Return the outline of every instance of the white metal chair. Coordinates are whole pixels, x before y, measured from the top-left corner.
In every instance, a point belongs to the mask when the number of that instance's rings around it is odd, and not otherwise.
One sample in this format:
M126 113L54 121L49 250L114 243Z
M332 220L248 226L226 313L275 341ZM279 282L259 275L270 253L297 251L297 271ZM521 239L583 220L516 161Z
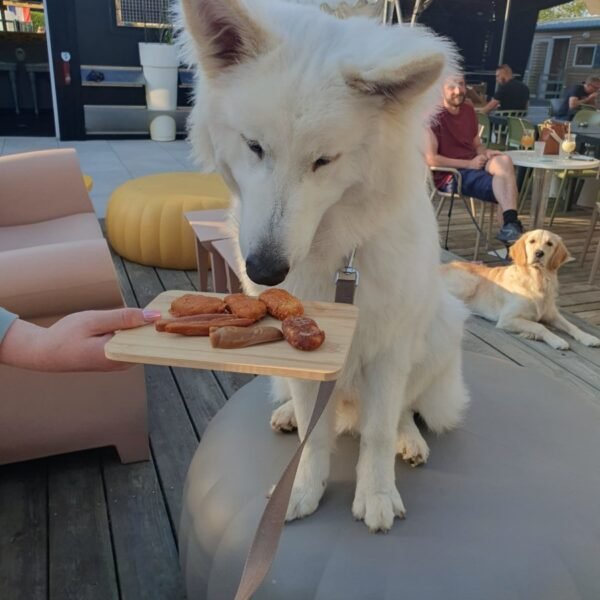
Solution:
M430 178L431 192L429 201L434 202L437 196L439 200L436 210L436 219L440 215L446 200L450 200L448 219L444 248L448 250L448 241L450 221L455 198L459 198L463 203L471 220L477 231L473 256L473 260L477 260L480 250L482 237L483 237L487 248L492 235L492 230L496 212L496 203L483 201L477 198L464 195L462 191L462 178L461 174L457 169L446 167L429 167L432 173L439 172L451 174L456 183L454 192L448 192L437 189L433 181L433 177ZM485 222L486 213L490 215L487 227L487 234L482 233ZM477 215L476 202L481 203L481 209Z

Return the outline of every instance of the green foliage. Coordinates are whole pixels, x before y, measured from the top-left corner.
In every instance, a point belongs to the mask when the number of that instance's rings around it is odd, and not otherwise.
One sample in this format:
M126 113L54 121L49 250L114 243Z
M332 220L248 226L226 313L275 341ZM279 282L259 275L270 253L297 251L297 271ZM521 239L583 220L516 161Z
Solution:
M572 0L571 2L540 11L538 18L538 22L541 22L590 16L590 15L586 8L584 0Z
M35 11L31 11L31 19L33 27L33 31L38 31L38 29L45 29L44 14L41 12Z

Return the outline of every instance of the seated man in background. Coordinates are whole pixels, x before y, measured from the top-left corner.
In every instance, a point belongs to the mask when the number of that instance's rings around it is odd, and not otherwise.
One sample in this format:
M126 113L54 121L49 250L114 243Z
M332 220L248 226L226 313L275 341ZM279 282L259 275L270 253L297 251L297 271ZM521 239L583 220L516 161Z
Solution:
M600 76L589 76L582 84L578 84L568 87L563 94L562 102L555 116L557 119L568 120L572 120L576 112L579 110L580 106L586 104L595 105L597 96L600 89Z
M488 114L496 109L516 111L526 111L528 107L530 92L526 84L514 78L512 68L505 64L500 66L496 70L496 81L498 85L495 93L492 99L483 107L479 111Z
M445 80L443 87L443 109L429 133L426 151L426 162L431 167L450 167L458 169L462 177L462 191L464 195L474 197L484 201L497 202L503 211L503 225L496 237L505 244L512 244L522 235L523 229L517 215L517 201L518 193L512 160L508 156L497 151L489 150L482 144L478 134L478 122L474 109L469 103L465 103L465 81L463 75L454 75ZM452 191L455 184L451 174L435 172L434 179L437 188L446 191Z

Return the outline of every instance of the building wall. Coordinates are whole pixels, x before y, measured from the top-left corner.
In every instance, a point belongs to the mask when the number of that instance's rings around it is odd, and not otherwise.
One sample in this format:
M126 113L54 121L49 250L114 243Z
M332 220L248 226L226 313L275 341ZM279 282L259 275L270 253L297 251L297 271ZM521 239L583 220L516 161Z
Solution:
M533 94L537 90L544 91L538 88L545 83L543 78L548 48L552 48L553 41L557 38L569 38L569 44L565 69L560 82L562 86L558 93L566 87L582 81L590 75L600 75L600 28L594 29L570 29L546 31L537 31L534 36L531 55L527 71L527 81ZM596 45L595 66L589 67L574 67L574 61L576 50L578 45Z

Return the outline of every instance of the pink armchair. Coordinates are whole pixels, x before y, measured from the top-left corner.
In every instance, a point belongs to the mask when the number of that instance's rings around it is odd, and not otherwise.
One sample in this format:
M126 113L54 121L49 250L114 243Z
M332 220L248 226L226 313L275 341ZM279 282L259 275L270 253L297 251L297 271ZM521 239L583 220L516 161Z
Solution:
M80 310L118 308L124 304L109 251L85 188L75 150L61 149L0 157L0 305L29 321L42 325L49 325L66 314ZM95 447L115 445L123 463L148 459L146 400L143 367L137 366L125 372L48 374L0 366L0 464Z

